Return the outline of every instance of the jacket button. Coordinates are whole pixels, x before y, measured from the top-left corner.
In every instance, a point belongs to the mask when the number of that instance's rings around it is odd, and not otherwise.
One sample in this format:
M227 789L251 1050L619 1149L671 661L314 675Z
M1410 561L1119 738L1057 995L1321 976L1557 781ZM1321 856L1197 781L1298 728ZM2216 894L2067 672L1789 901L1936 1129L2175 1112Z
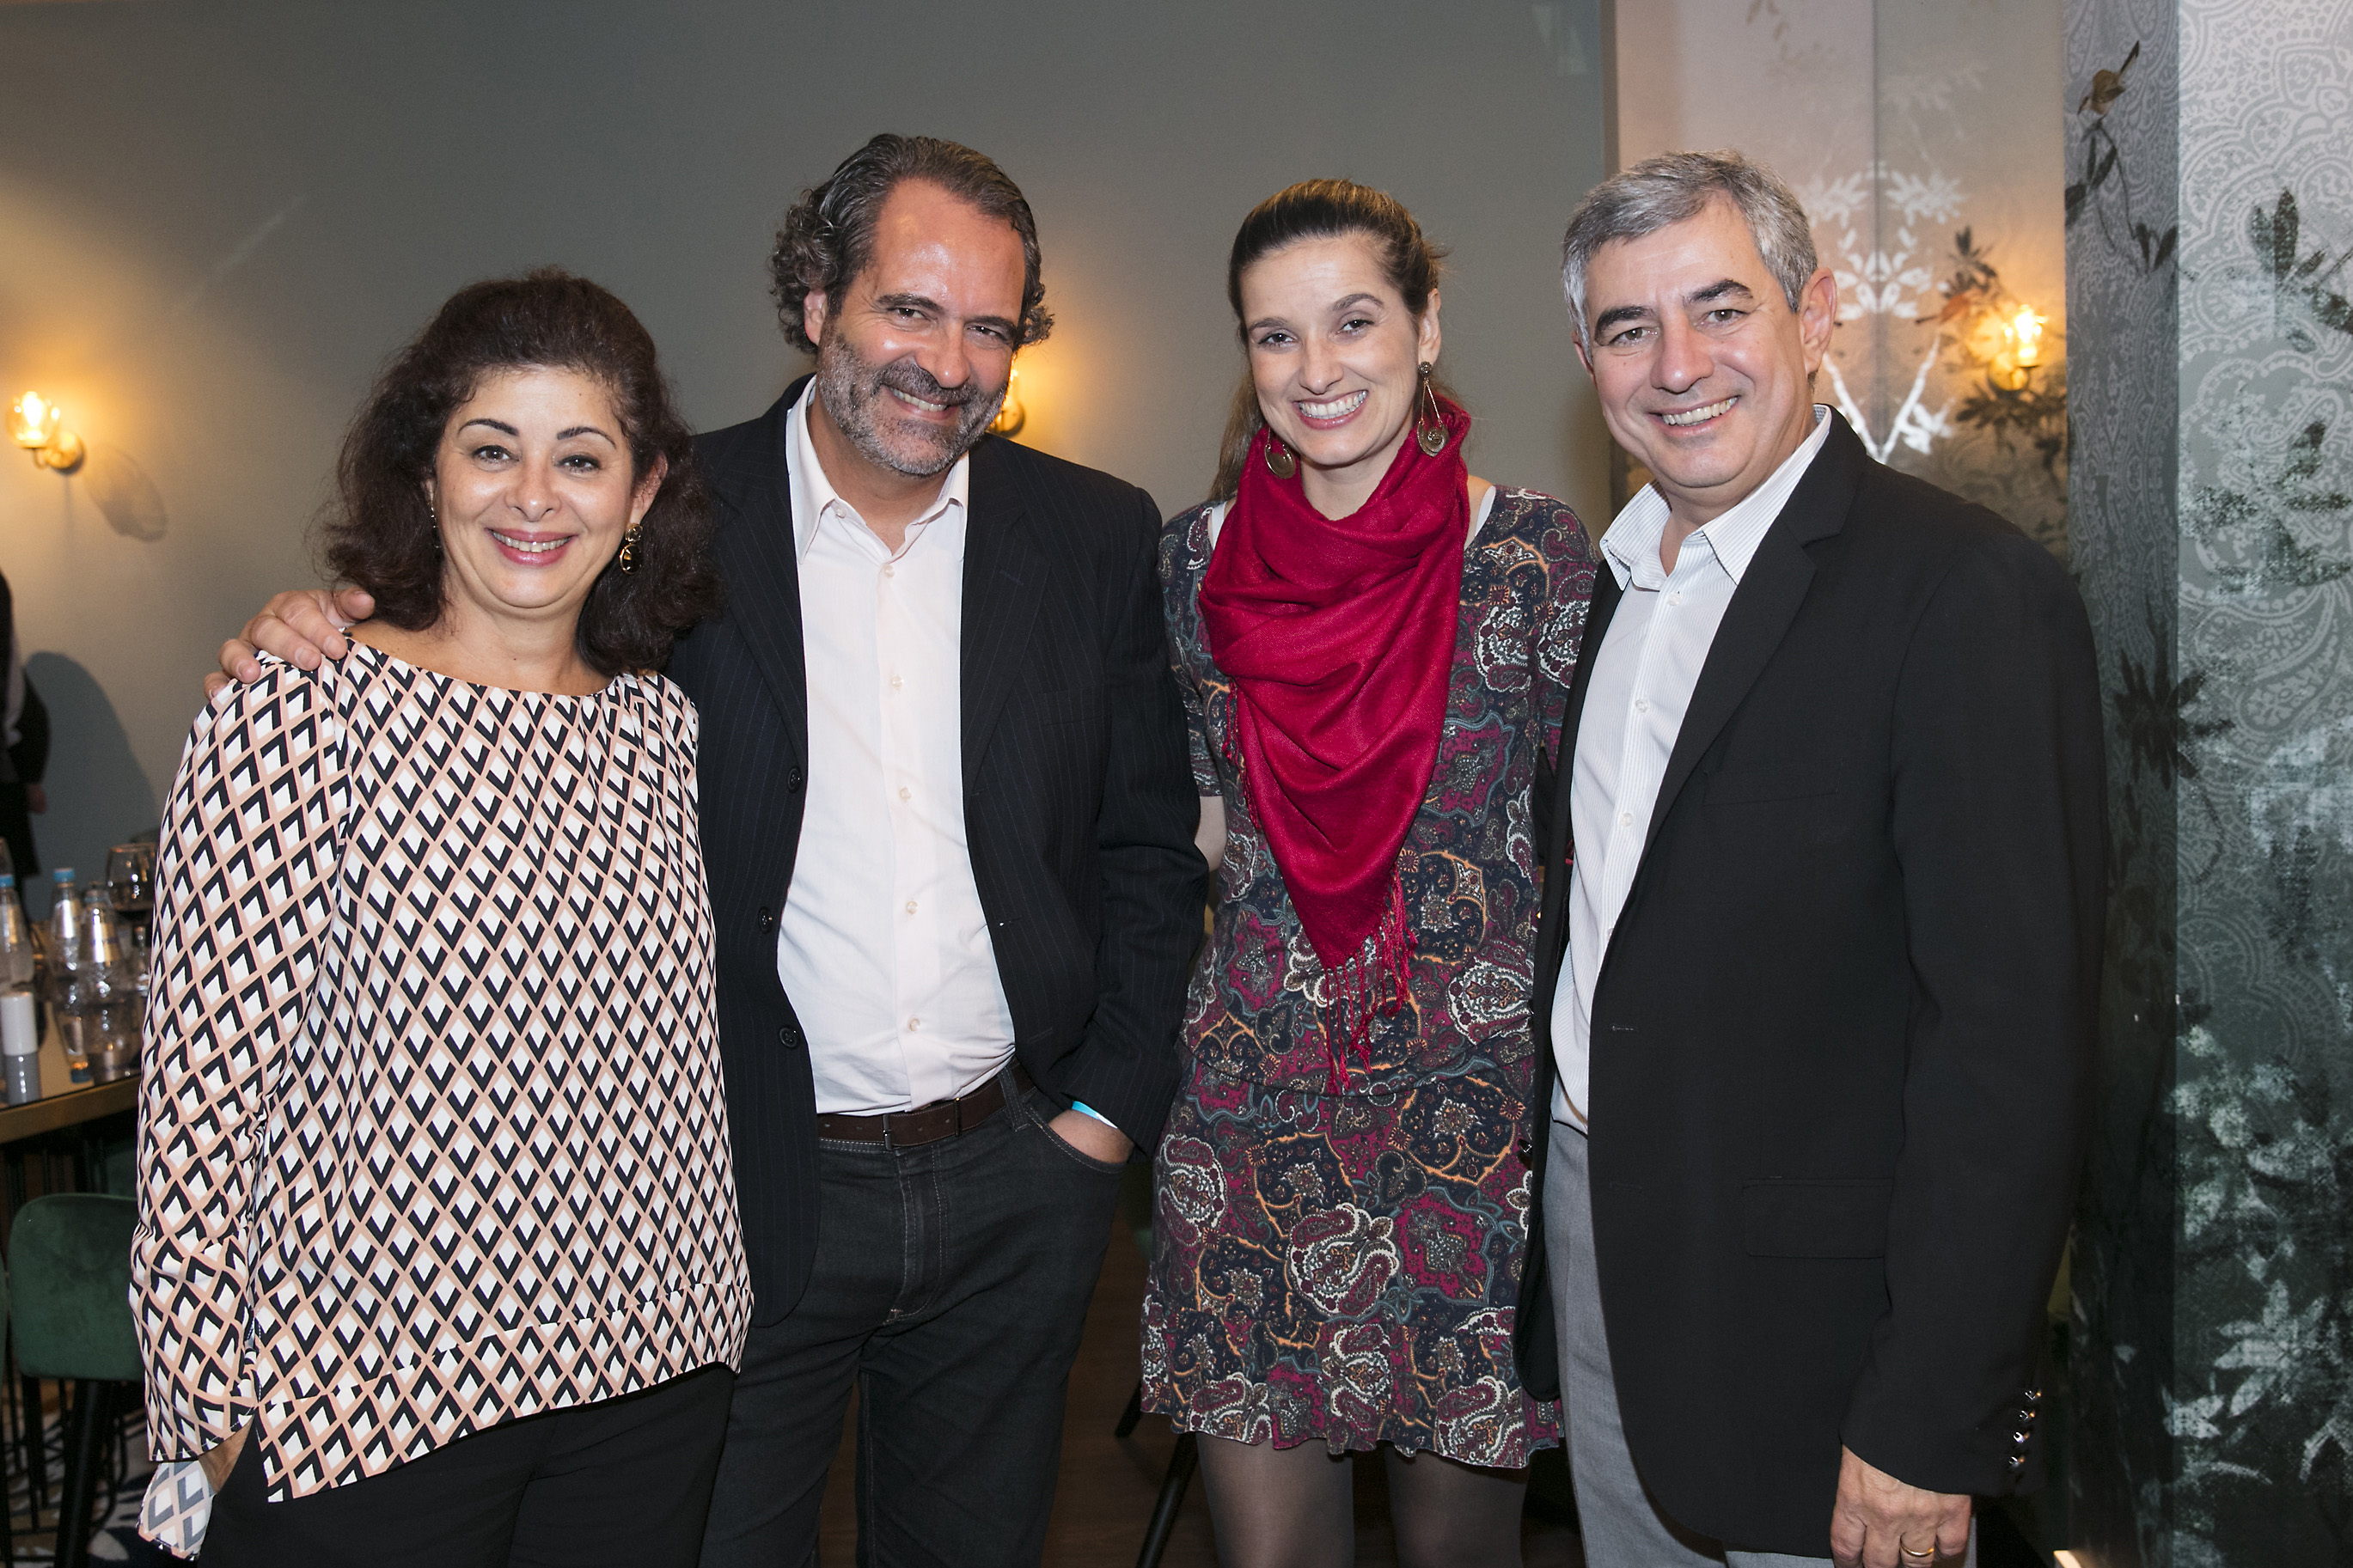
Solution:
M805 775L802 768L797 764L788 768L785 781L786 791L791 794L797 794L802 791L805 782Z
M1535 1145L1532 1139L1524 1137L1517 1142L1514 1147L1514 1152L1524 1165L1532 1165L1535 1151Z
M778 1030L779 1043L787 1048L797 1049L803 1045L803 1037L797 1026L788 1024Z
M769 907L762 907L757 913L757 928L762 933L773 932L776 926L776 917Z

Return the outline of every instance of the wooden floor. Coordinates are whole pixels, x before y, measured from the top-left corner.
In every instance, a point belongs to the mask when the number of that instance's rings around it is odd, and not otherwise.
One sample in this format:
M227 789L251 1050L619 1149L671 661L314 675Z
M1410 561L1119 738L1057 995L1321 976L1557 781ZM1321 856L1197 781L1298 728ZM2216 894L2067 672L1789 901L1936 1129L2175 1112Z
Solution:
M1071 1383L1057 1501L1045 1558L1048 1568L1127 1568L1134 1563L1175 1441L1165 1418L1147 1415L1132 1437L1123 1441L1111 1435L1138 1376L1138 1318L1145 1261L1124 1226L1113 1234ZM846 1436L827 1487L820 1550L823 1568L848 1568L856 1559L851 1450ZM1357 1563L1394 1564L1379 1464L1359 1461L1357 1479ZM1548 1517L1540 1504L1531 1508L1524 1536L1526 1568L1582 1568L1583 1558L1571 1525ZM1216 1561L1208 1518L1197 1476L1163 1562L1166 1568L1212 1568Z

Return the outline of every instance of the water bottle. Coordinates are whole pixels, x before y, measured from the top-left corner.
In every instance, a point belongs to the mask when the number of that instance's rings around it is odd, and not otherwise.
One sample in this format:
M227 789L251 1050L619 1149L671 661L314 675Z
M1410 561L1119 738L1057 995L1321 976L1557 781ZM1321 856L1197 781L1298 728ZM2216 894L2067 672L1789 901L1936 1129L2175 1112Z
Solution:
M0 1086L8 1105L29 1103L41 1098L38 1050L39 1034L34 991L36 955L11 873L0 873Z
M82 911L84 901L72 868L63 866L53 870L53 897L47 929L52 981L79 964L82 937Z
M49 1000L67 1063L69 1083L85 1086L90 1082L87 1033L89 998L83 952L86 939L84 905L71 868L58 868L53 874L55 892L49 923L50 952Z
M133 1076L139 1071L141 1049L141 1017L136 970L131 961L120 920L107 900L92 897L84 907L85 934L82 953L86 1008L84 1034L91 1081L102 1083Z

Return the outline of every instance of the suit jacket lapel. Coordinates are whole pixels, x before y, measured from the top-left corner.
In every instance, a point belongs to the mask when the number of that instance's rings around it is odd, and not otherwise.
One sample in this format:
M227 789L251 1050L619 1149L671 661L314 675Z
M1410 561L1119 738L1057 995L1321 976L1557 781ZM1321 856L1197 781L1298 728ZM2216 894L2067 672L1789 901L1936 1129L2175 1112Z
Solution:
M1047 575L996 437L985 438L972 452L960 639L962 761L967 789L973 784L988 738L1023 664L1029 631L1042 600Z
M1805 546L1841 531L1866 456L1842 417L1832 413L1833 429L1759 546L1733 596L1711 646L1670 756L1646 835L1644 854L1694 768L1743 701L1788 630L1811 584L1815 566Z
M743 640L786 720L786 731L797 754L806 761L807 751L807 681L797 574L797 552L785 452L789 432L787 413L807 382L805 378L790 386L766 417L773 428L735 474L716 477L737 512L717 530L713 546L729 599L725 614Z

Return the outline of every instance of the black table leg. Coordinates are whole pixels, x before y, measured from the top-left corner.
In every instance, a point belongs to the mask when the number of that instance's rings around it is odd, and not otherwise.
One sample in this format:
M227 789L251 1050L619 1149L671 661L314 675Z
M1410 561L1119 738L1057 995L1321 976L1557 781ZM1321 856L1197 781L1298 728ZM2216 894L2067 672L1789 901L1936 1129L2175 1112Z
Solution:
M95 1380L75 1380L69 1425L65 1482L60 1501L54 1560L58 1568L86 1568L90 1524L90 1516L104 1432L103 1410L108 1402L109 1385Z

